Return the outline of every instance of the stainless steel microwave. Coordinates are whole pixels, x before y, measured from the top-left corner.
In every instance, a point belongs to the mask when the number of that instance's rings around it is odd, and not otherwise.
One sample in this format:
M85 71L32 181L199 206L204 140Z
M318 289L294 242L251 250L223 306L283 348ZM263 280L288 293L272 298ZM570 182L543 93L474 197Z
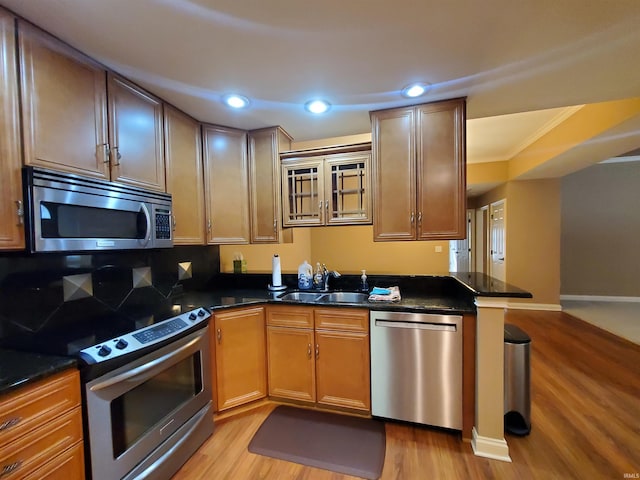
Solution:
M27 248L33 252L61 252L164 248L173 247L172 222L172 198L170 194L146 190L123 184L33 167L23 167L23 178Z

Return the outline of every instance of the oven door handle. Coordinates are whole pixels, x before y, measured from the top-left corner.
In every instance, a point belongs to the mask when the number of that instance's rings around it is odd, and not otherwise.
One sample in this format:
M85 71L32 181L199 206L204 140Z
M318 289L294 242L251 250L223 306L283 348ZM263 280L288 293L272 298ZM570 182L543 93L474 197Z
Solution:
M98 383L90 387L90 391L99 391L124 381L145 381L154 376L165 368L164 363L174 358L181 356L182 353L188 350L200 340L204 334L201 334L176 350L175 350L160 357L133 369Z

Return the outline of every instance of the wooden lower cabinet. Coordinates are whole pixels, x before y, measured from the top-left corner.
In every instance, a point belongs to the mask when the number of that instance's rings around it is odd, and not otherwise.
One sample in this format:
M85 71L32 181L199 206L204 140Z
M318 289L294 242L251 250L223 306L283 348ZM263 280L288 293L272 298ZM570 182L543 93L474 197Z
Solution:
M68 370L10 393L0 398L0 477L4 479L84 479L83 431L80 398L79 374L77 370Z
M217 404L217 411L221 411L263 398L267 396L265 321L264 307L254 307L237 309L214 313L211 344L214 345L215 357L213 372L214 377L214 398Z
M368 321L369 315L367 310L343 308L328 308L269 306L267 310L267 327L269 396L278 398L311 403L326 407L338 407L370 412L370 366Z
M317 403L323 405L349 408L370 411L370 384L369 337L368 333L356 332L324 331L315 331L316 349L316 385Z
M309 402L316 402L316 382L314 352L314 333L312 329L305 329L270 326L267 329L269 364L268 372L269 390L269 396Z

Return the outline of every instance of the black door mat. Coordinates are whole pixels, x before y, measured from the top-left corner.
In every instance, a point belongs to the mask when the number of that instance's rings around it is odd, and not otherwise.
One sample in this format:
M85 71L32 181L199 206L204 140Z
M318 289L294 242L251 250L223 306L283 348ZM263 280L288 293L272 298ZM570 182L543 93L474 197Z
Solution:
M378 420L369 419L279 405L267 418L255 434L248 447L250 452L349 475L375 480L379 478L383 468L386 444L384 423Z

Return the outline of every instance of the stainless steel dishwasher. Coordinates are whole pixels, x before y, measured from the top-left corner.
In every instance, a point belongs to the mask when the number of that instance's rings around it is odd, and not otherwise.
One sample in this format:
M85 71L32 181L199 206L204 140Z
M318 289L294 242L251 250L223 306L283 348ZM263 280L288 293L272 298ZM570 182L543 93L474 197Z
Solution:
M460 430L462 429L462 316L382 311L370 311L371 331L371 375L372 415L382 417Z

